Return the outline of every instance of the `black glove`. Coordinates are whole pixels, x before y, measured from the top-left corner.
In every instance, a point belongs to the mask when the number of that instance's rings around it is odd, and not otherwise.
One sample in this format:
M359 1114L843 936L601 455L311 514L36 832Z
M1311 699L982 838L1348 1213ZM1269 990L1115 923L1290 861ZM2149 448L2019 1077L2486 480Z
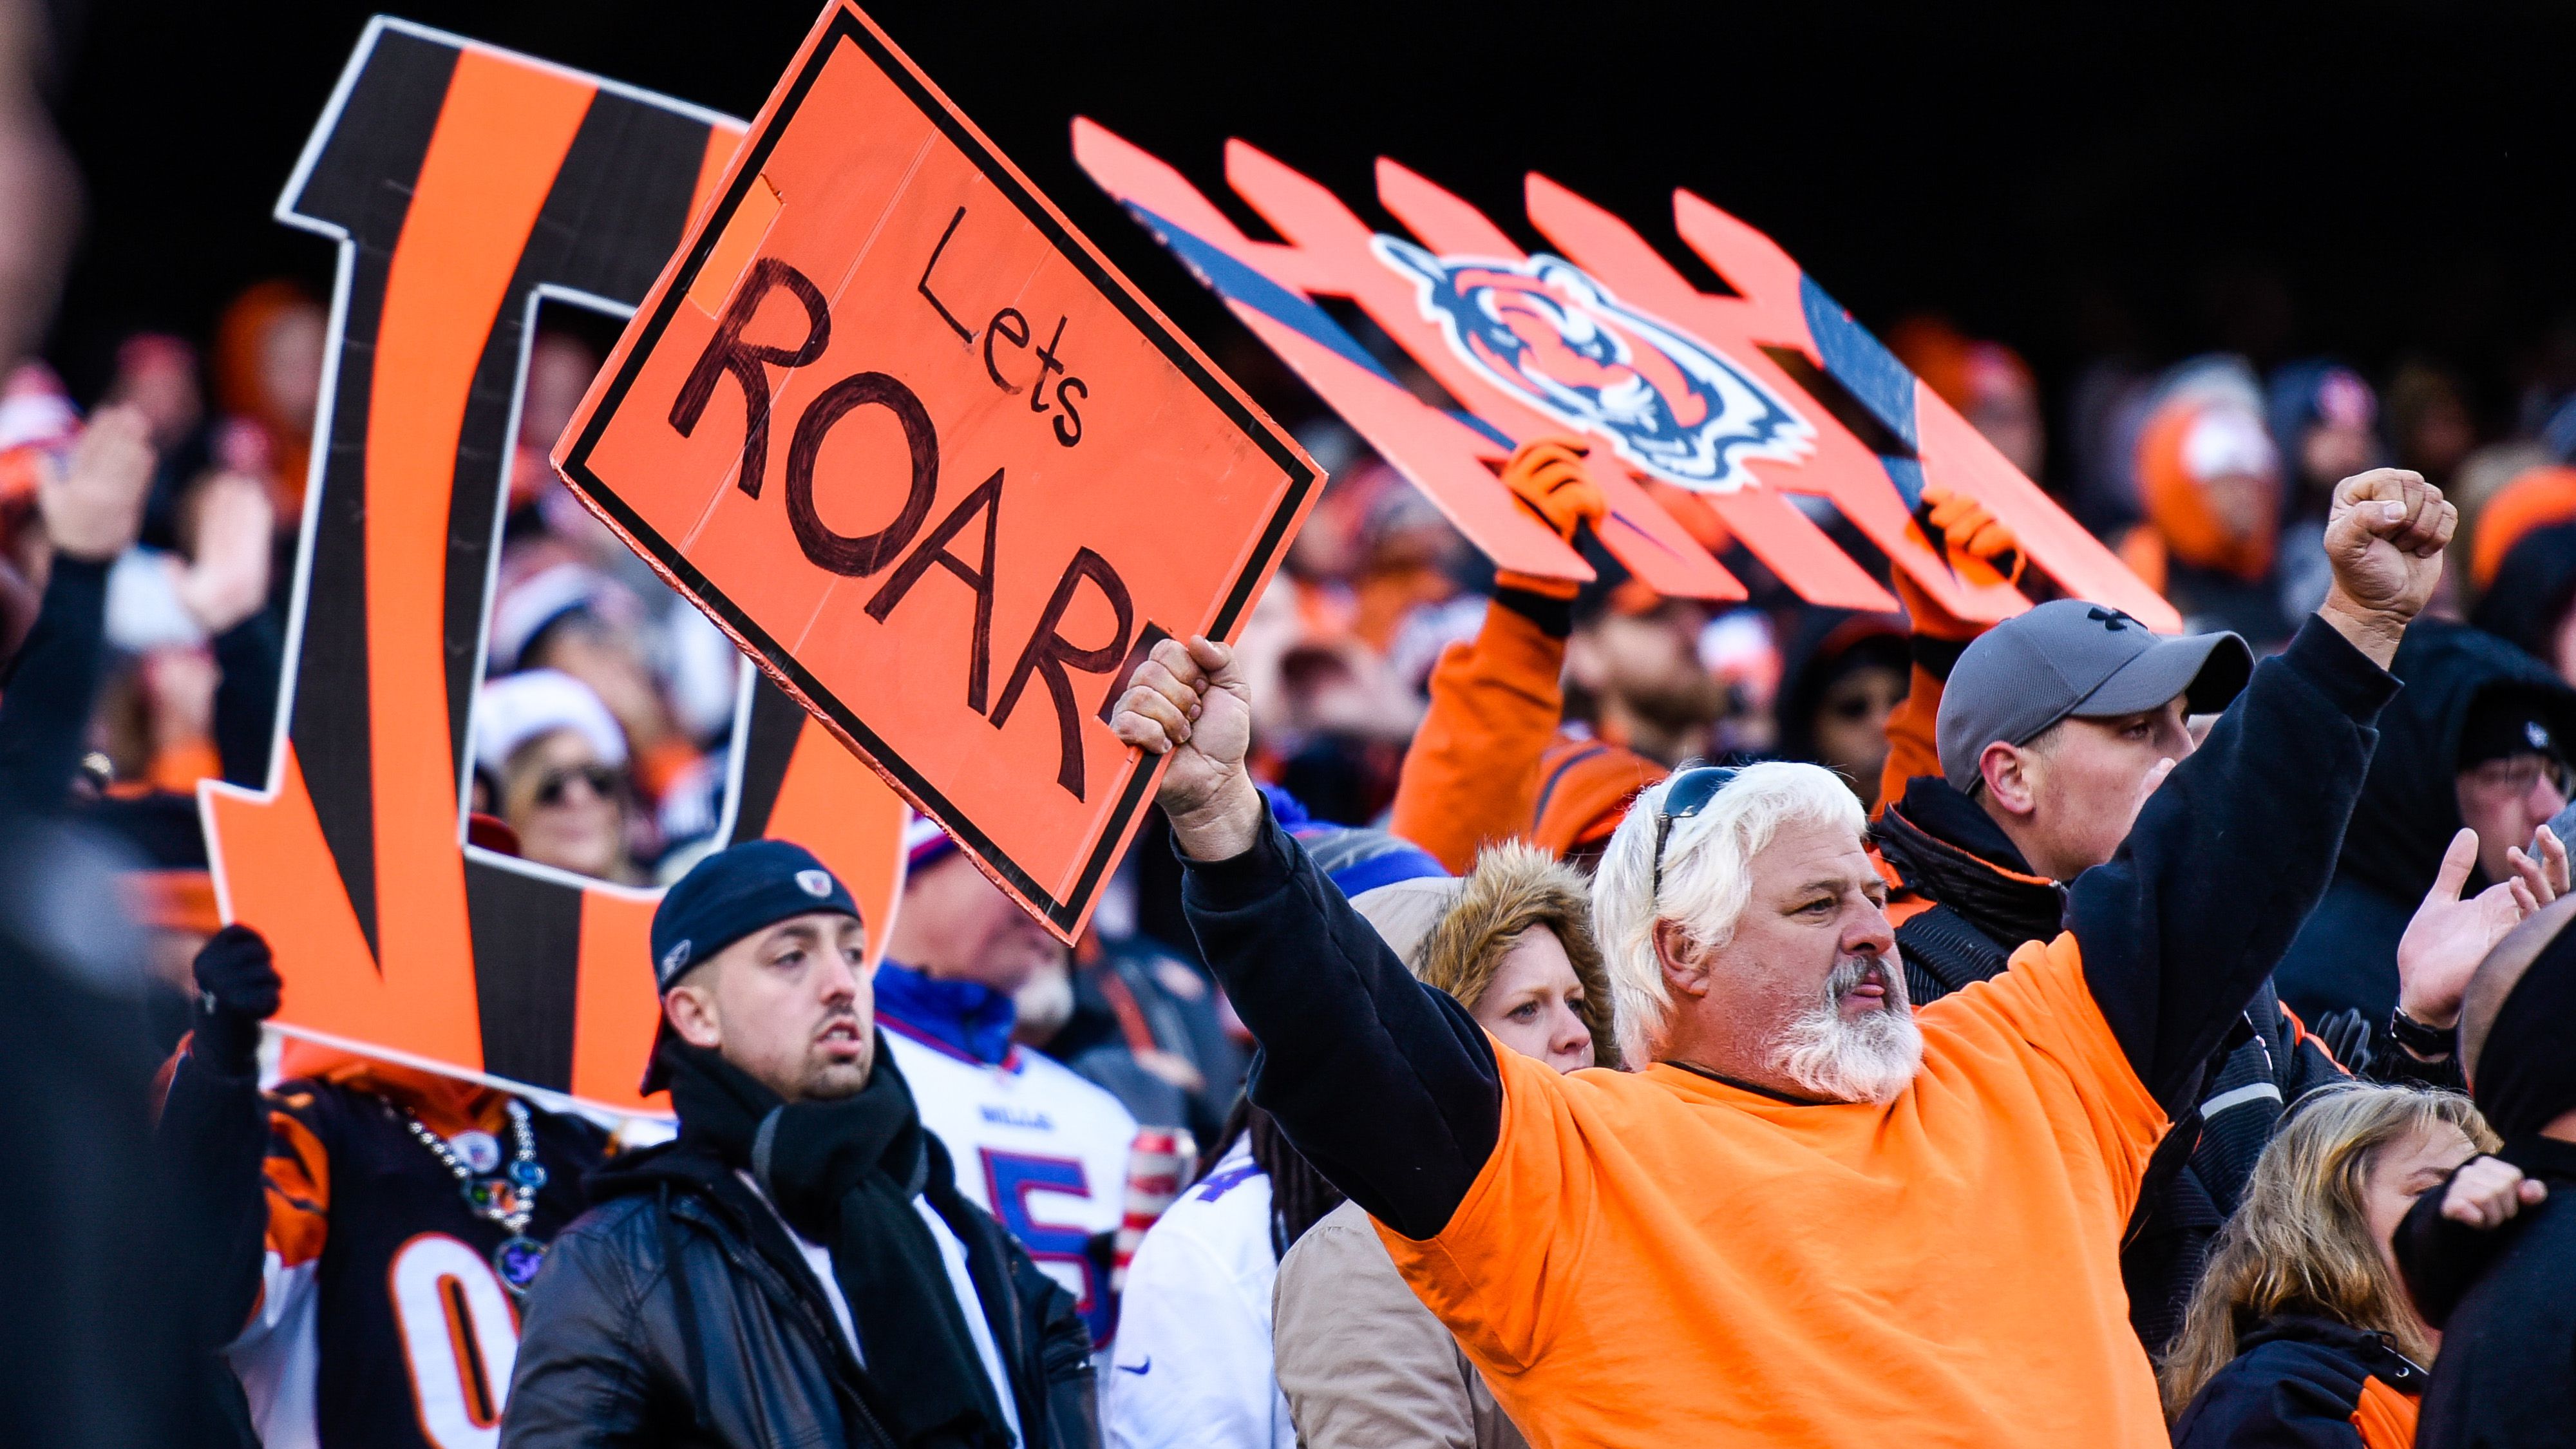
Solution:
M194 978L200 990L194 1021L191 1052L211 1068L233 1076L255 1072L262 1024L280 1005L281 983L268 942L253 929L237 924L224 927L207 941L194 960Z
M2358 1077L2371 1075L2377 1055L2372 1048L2373 1033L2370 1025L2359 1008L2347 1009L2320 1017L2311 1030L2332 1057L2352 1075Z

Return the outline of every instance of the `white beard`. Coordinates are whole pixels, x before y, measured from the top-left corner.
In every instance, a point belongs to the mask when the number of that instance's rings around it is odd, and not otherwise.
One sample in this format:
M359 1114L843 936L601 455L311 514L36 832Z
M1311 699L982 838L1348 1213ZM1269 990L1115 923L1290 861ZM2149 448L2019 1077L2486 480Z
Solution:
M1053 1037L1070 1019L1076 1007L1075 991L1070 981L1069 966L1049 965L1040 968L1014 995L1016 1016L1013 1039L1040 1046Z
M1855 1021L1844 1020L1840 1006L1841 998L1860 985L1869 967L1857 960L1840 961L1827 979L1823 1002L1789 1024L1774 1049L1778 1068L1809 1091L1830 1101L1888 1103L1903 1092L1920 1069L1924 1042L1906 997L1901 968L1890 958L1879 963L1877 972L1887 991L1884 1007Z

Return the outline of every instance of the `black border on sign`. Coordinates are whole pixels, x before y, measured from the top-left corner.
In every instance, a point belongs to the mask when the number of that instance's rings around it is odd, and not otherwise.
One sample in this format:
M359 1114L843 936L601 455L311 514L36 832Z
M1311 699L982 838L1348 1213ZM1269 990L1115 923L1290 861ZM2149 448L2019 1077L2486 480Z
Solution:
M1059 901L904 760L772 638L713 588L698 569L597 478L587 461L777 142L842 40L854 43L1103 295L1271 459L1288 478L1288 489L1211 623L1212 637L1231 632L1256 582L1285 544L1287 532L1317 475L1148 308L1137 293L1104 267L939 95L934 94L892 50L846 8L841 10L765 125L747 140L733 183L701 227L685 261L666 289L562 465L567 477L700 606L720 615L730 633L754 646L760 664L865 749L875 765L890 774L1068 935L1098 889L1156 774L1148 761L1133 772L1067 899Z

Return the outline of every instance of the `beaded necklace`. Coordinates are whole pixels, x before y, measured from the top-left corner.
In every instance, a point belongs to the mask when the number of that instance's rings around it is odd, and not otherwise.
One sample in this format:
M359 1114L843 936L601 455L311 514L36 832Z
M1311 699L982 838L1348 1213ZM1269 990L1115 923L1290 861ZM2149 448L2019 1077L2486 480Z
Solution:
M511 1235L492 1251L491 1259L501 1282L514 1297L523 1296L541 1266L547 1249L525 1235L540 1191L547 1181L547 1171L537 1162L533 1130L527 1108L515 1098L504 1103L512 1124L514 1158L495 1174L476 1174L448 1143L407 1110L401 1112L408 1130L456 1177L467 1205L476 1215L501 1225Z

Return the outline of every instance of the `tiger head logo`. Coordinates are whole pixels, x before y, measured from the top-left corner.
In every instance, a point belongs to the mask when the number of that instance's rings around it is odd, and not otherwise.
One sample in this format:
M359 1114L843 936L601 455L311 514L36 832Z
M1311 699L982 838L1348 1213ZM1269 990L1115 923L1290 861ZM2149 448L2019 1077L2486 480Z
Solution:
M1619 302L1595 278L1558 257L1541 254L1516 262L1438 255L1383 233L1372 238L1371 249L1380 262L1414 281L1423 317L1441 326L1451 347L1486 379L1566 426L1606 437L1625 460L1657 477L1700 492L1729 492L1755 481L1744 465L1752 457L1796 461L1811 451L1814 427L1756 376L1700 342Z

